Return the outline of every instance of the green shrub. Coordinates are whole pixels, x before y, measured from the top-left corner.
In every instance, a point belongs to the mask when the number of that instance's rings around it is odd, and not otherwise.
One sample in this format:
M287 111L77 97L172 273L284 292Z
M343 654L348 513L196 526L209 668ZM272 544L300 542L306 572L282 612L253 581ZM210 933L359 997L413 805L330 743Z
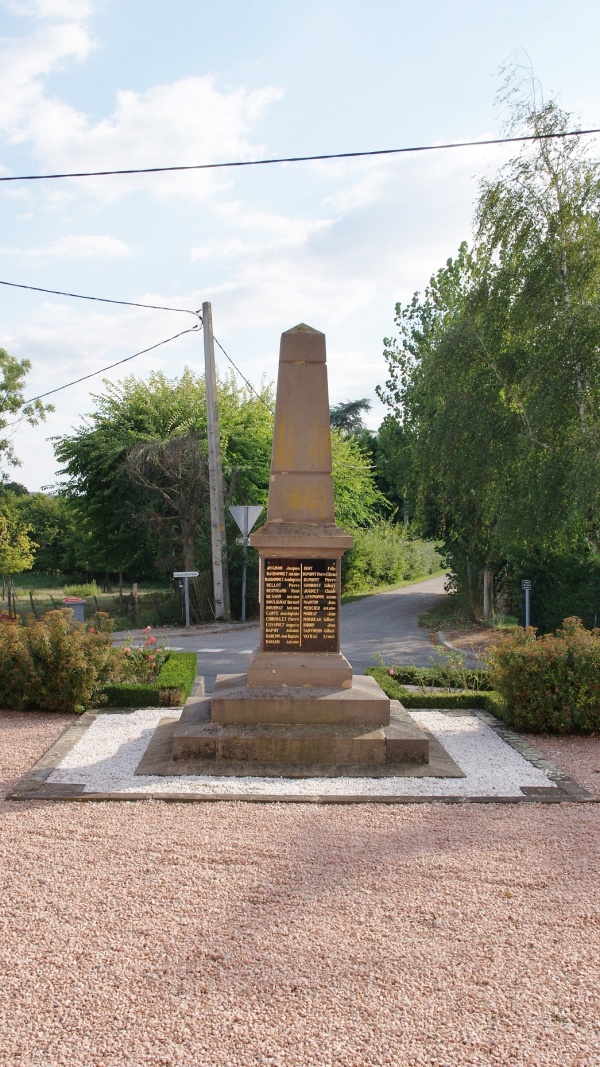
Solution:
M137 683L133 681L112 683L106 686L103 693L106 703L112 707L177 706L183 704L190 694L197 674L197 658L194 652L169 652L154 684Z
M114 675L118 664L118 654L111 646L110 634L73 622L71 610L57 610L49 612L40 620L29 615L25 625L11 624L0 626L0 706L17 709L33 708L56 711L82 711L99 702L103 688Z
M75 596L85 598L100 595L100 590L95 582L88 583L68 585L66 585L63 590L64 596Z
M403 527L385 521L373 527L350 530L355 543L342 559L342 586L344 594L359 593L386 584L423 577L439 570L441 566L441 558L434 543L410 538Z
M591 733L600 730L600 630L585 630L579 618L566 618L556 633L536 638L534 629L519 628L504 637L488 656L493 686L506 701L510 724L519 729L543 733Z

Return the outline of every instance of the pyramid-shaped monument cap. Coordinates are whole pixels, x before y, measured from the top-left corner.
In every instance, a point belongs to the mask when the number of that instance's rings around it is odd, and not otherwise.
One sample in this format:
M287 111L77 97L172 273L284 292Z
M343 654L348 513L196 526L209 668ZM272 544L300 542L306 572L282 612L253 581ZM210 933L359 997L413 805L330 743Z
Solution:
M326 363L326 353L325 334L303 323L301 323L281 335L279 363L307 362Z

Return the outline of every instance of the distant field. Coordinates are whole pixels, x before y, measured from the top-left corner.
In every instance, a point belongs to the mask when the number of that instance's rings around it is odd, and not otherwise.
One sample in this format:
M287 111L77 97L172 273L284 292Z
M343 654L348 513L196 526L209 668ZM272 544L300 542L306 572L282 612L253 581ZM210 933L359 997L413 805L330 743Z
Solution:
M25 572L14 577L17 611L21 616L33 612L40 615L49 610L62 607L66 587L80 583L70 575L54 575L32 572ZM180 597L172 582L156 580L138 583L139 600L137 621L142 625L155 624L161 621L160 616L165 616L165 622L178 622ZM90 617L97 611L107 612L121 625L133 625L132 582L124 582L122 599L120 599L118 583L112 587L112 592L86 597L85 616ZM6 607L6 593L0 607ZM0 598L3 589L0 584Z
M91 618L96 611L107 612L113 619L116 630L139 626L177 626L183 622L183 596L176 582L167 579L138 582L138 594L137 609L133 601L133 587L131 582L124 582L120 598L118 583L113 584L111 592L98 592L95 596L85 596L85 619ZM84 580L63 574L53 575L35 572L26 572L14 577L17 613L22 617L32 613L42 615L46 612L63 606L66 587L85 584ZM192 621L211 621L214 617L212 609L212 580L208 572L189 585ZM2 584L0 579L0 611L7 608L6 590L2 595Z

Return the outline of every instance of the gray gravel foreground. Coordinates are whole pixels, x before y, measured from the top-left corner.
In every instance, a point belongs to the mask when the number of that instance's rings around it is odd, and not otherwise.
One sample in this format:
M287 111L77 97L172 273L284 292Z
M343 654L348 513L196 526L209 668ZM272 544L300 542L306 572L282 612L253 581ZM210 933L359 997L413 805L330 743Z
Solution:
M319 1067L464 1067L600 1066L598 805L350 806L165 804L159 801L85 805L32 802L0 803L0 968L1 1066L140 1067L147 1065ZM0 712L0 762L6 790L60 734L68 717ZM598 739L576 739L592 777L600 763ZM576 745L568 745L569 772L590 786L576 769Z

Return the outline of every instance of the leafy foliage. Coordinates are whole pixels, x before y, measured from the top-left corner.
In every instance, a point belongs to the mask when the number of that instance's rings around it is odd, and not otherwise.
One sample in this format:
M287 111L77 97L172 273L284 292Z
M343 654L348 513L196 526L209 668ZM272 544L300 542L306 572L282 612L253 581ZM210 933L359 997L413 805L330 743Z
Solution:
M583 139L556 137L527 144L494 178L483 181L477 206L475 239L435 274L422 297L417 293L409 304L395 306L400 339L385 341L390 378L378 394L391 406L400 429L399 478L404 495L411 500L422 534L442 540L460 584L466 584L468 569L511 567L518 578L529 576L518 569L528 558L599 552L600 469L597 460L600 442L600 165L586 157ZM516 96L511 111L514 131L541 136L560 134L573 124L557 104Z
M96 409L75 434L55 440L55 451L66 480L62 492L75 509L79 527L85 535L81 563L93 570L130 571L140 576L157 572L168 575L195 554L195 565L202 569L210 563L210 527L206 457L206 412L204 379L186 370L180 379L172 380L157 372L145 382L131 376L118 386L107 383L105 393L95 397ZM265 503L268 489L272 419L267 407L271 391L264 387L261 401L246 389L238 388L232 376L218 384L222 450L228 501Z
M344 593L362 592L386 584L413 578L420 578L439 570L441 562L435 543L410 538L403 527L394 526L391 522L382 522L370 528L350 528L355 543L342 559L342 584Z
M197 674L197 658L195 653L187 653L169 652L154 682L130 681L113 682L103 689L103 696L109 707L175 706L183 704L190 695Z
M586 630L578 617L566 618L554 635L548 634L536 639L535 630L518 628L503 637L489 655L492 684L505 700L509 711L508 722L519 729L540 733L592 733L600 729L600 630Z
M0 499L0 575L10 575L27 570L33 566L36 544L28 537L31 527L22 520L18 510L5 499Z
M72 622L72 612L62 610L49 612L40 620L29 617L26 625L6 624L0 626L0 706L14 709L35 708L53 711L82 711L100 701L102 689L114 675L118 665L118 652L112 649L110 634Z
M32 366L28 359L19 360L12 356L4 349L0 347L0 467L8 465L17 466L19 462L10 439L10 434L5 432L11 428L15 428L22 420L33 426L44 420L47 412L55 410L52 405L45 405L39 399L25 404L23 394L24 382L27 374ZM10 420L10 416L19 416L15 419Z

